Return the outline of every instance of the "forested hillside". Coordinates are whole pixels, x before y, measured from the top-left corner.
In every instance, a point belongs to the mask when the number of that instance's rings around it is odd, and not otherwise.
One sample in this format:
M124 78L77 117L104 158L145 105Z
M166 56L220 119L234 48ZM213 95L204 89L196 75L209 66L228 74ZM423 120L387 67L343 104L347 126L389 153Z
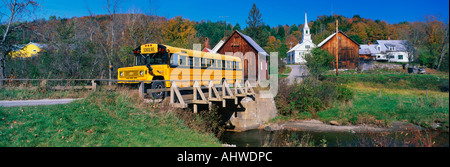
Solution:
M186 19L181 16L167 18L153 15L137 14L119 14L97 15L69 18L52 17L28 22L14 22L14 30L8 34L8 45L3 45L3 54L5 55L17 45L32 42L47 44L48 48L37 57L28 59L12 59L7 55L5 61L5 77L20 78L116 78L117 68L132 65L133 61L132 50L143 43L158 43L191 49L193 43L201 43L203 48L206 36L210 39L210 48L214 47L217 42L228 37L235 29L250 36L269 53L278 51L281 58L286 57L287 51L301 41L304 18L298 18L299 24L287 25L268 25L263 22L264 16L259 15L259 9L255 6L250 10L246 25L233 25L223 21L213 22L208 20L196 21ZM425 16L424 21L404 22L392 24L382 20L374 20L356 15L351 18L338 15L329 16L323 15L308 22L312 34L313 42L317 44L335 31L335 19L339 20L339 29L356 41L361 44L373 43L377 40L398 39L408 40L415 48L415 62L436 69L442 56L440 71L448 71L448 23L435 16ZM6 24L1 24L0 29L0 35L6 30Z

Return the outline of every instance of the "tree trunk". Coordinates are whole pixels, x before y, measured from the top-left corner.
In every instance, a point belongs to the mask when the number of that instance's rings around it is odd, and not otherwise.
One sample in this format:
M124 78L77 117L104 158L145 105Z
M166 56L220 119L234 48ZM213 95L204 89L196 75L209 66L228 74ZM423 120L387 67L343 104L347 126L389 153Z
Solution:
M439 70L440 68L440 66L442 62L444 56L447 49L446 49L448 46L448 44L444 44L444 45L441 52L439 62L437 67L436 70Z
M6 78L5 73L5 57L3 53L0 53L0 81L1 79L0 83L0 87L2 87L4 82L4 80L2 80Z

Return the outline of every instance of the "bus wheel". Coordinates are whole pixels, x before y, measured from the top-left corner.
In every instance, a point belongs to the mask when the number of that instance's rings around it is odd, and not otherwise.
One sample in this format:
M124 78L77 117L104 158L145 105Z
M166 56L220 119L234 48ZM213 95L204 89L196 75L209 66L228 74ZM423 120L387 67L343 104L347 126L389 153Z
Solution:
M151 85L151 89L164 89L165 87L165 86L164 82L160 81L154 81ZM165 94L165 92L163 91L159 92L152 93L152 97L155 99L163 99Z

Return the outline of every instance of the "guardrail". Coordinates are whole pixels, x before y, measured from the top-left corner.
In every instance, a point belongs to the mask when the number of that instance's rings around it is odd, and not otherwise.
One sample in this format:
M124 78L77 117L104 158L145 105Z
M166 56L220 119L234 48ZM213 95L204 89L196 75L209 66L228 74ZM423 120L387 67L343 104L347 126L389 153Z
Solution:
M104 79L0 79L0 81L39 81L39 87L48 87L55 90L87 89L96 90L99 82L117 83L121 82L134 83L139 85L139 95L143 100L145 96L144 92L149 92L146 94L151 94L159 92L170 92L170 105L173 107L182 108L186 108L189 104L193 104L194 113L197 113L197 105L203 105L201 104L209 105L209 109L211 109L212 102L222 102L222 107L226 107L226 99L233 99L235 104L238 104L238 97L252 96L256 94L253 89L256 85L256 81L253 85L248 79L242 86L241 80L228 80L224 79L216 80L156 80L159 82L170 82L171 88L152 89L148 89L145 91L145 84L148 83L155 82L155 80L126 80ZM91 85L79 86L75 86L68 84L64 86L57 85L52 87L48 85L48 81L84 82ZM178 87L176 83L182 83L184 82L190 82L189 87ZM192 96L188 95L182 95L179 91L192 91ZM208 84L202 87L198 82L207 82ZM213 81L220 81L221 85L215 85ZM205 90L208 89L207 97L203 91ZM219 92L217 88L222 88ZM231 83L233 87L229 87ZM8 83L2 86L8 85Z

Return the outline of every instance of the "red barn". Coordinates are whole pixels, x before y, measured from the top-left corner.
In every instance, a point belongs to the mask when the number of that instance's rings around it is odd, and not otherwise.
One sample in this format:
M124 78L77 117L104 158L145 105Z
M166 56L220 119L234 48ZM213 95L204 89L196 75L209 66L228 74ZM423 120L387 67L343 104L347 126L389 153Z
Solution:
M339 62L338 60L339 69L341 68L348 69L352 69L356 68L359 64L359 44L355 41L340 31L336 37L336 33L334 33L328 37L319 44L318 45L322 50L326 50L330 52L335 58L336 54L336 40L339 39L338 46L338 50Z
M231 54L238 57L242 59L244 70L244 80L255 80L259 82L262 79L268 79L268 55L253 39L246 35L236 30L231 34L231 35L218 50L217 53L224 54Z

